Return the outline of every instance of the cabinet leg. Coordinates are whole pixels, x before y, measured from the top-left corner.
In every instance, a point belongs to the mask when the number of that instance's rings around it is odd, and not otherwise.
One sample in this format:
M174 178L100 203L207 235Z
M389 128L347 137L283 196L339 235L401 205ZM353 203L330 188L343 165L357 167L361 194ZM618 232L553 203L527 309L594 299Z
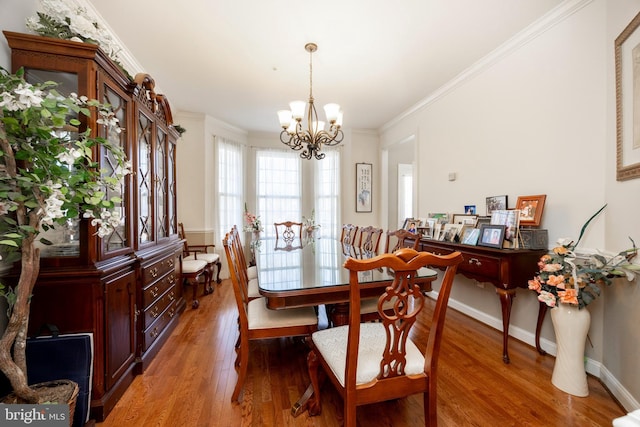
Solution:
M547 307L546 303L539 302L539 311L538 315L536 328L535 339L536 350L542 355L546 355L546 351L543 350L540 345L540 334L543 322L547 311Z
M503 324L503 362L507 364L511 362L508 354L508 340L509 334L510 316L512 304L515 297L515 290L496 288L496 292L500 299L502 312Z

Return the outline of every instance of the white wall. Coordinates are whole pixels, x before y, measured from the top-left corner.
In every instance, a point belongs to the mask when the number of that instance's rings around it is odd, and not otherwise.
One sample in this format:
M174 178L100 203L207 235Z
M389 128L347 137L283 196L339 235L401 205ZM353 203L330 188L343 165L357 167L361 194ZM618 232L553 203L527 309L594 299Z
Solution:
M607 113L606 140L606 163L605 190L609 213L606 218L605 246L613 250L629 247L628 235L640 245L640 220L636 212L640 211L640 178L619 183L615 178L616 166L616 153L615 149L616 135L616 127L614 49L614 40L640 10L640 0L619 0L607 2L606 53L607 62L606 99ZM606 290L603 300L605 315L603 324L604 336L603 344L604 352L602 361L605 368L603 374L610 384L610 388L616 392L627 409L631 408L630 402L635 401L635 408L640 407L637 403L640 399L640 367L638 363L640 351L640 287L638 282L629 283L621 280L616 286Z
M615 115L613 87L613 39L638 10L639 1L566 1L539 22L481 61L423 104L392 122L381 131L382 146L417 132L419 157L422 161L418 177L419 193L430 195L419 199L419 217L431 211L460 212L465 204L476 204L480 215L484 213L486 196L508 194L510 207L514 207L518 195L548 194L542 226L549 230L550 245L560 237L577 238L583 224L602 204L609 203L605 213L591 224L580 246L617 252L628 247L627 234L640 239L640 217L629 214L640 208L637 195L640 182L620 183L615 181ZM640 348L640 333L638 329L640 293L637 282L629 284L623 280L588 307L593 317L589 336L593 346L586 345L590 372L607 377L605 381L628 409L640 406L640 379L637 358ZM500 329L500 304L491 285L483 286L459 277L452 292L453 305ZM532 344L538 306L535 293L521 288L513 305L510 333ZM544 346L553 351L554 336L551 321L547 317L543 330ZM447 181L448 172L457 172L458 180Z

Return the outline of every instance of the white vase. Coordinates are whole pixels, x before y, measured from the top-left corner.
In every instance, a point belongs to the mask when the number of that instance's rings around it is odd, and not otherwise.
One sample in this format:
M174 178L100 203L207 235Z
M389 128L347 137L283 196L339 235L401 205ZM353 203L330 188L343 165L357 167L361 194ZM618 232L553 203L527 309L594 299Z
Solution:
M557 352L552 378L552 384L559 389L572 395L582 397L588 396L589 392L584 361L585 342L590 325L590 315L589 311L570 304L562 304L550 310L556 336Z

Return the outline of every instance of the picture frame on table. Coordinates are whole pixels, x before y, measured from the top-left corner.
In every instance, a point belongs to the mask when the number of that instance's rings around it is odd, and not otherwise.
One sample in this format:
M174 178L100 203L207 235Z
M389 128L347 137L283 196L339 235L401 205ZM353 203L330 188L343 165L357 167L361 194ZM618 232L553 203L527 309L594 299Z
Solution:
M473 245L477 245L478 240L480 233L480 229L478 228L468 228L464 230L463 235L461 241L462 244Z
M432 218L436 219L438 223L442 224L450 222L449 221L449 214L447 213L429 213L427 218Z
M520 218L520 211L516 209L512 209L510 210L496 210L492 213L491 218L490 224L495 225L505 225L505 230L504 239L511 244L513 244L517 236L520 224L519 220Z
M536 227L540 225L546 199L546 195L534 195L530 196L519 196L516 205L516 209L520 211L520 225Z
M402 229L406 230L413 233L418 233L418 227L422 226L421 221L415 218L406 218L403 223Z
M442 240L450 242L455 242L459 241L458 237L463 226L463 224L449 223L445 224L442 232L444 236Z
M640 177L640 131L637 127L637 123L640 122L640 100L637 94L637 88L640 83L640 68L636 65L640 60L640 53L637 47L640 43L640 13L638 13L616 38L614 44L616 91L616 180L623 181Z
M479 236L477 245L501 249L503 244L506 226L505 225L489 224L482 224L479 230Z
M464 209L465 214L474 215L476 214L476 205L466 205L465 204Z
M478 216L477 215L465 214L454 214L451 222L457 224L462 224L466 225L473 226L475 227L477 220Z
M506 210L508 205L508 195L501 195L499 196L491 196L486 198L486 216L490 216L496 210Z
M372 164L368 163L356 163L356 213L363 213L372 212Z

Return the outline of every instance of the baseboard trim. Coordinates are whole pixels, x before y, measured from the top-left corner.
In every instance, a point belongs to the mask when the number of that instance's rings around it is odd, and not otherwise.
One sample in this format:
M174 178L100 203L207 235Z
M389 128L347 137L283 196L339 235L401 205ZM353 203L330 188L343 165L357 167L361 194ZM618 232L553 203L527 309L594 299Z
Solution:
M599 379L608 389L614 397L623 407L627 411L632 411L640 408L640 404L608 369L601 363L590 358L586 358L585 363L585 368L587 373ZM502 331L502 319L491 316L486 313L458 301L450 298L448 303L450 307L470 317L499 331ZM509 336L519 340L535 348L535 334L519 327L511 325L509 328ZM555 342L541 337L540 343L541 347L549 354L553 356L557 355L557 347ZM437 298L439 292L433 291L428 294L433 298Z

